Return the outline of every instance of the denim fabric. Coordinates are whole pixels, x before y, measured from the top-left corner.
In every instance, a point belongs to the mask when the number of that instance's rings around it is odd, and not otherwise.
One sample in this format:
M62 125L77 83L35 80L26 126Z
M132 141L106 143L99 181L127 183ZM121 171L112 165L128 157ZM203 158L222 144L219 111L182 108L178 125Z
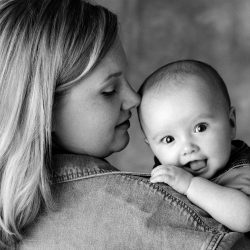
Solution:
M229 161L225 168L220 171L211 181L212 181L220 185L240 190L241 191L247 195L250 196L250 149L247 144L242 141L238 140L234 140L232 143L233 147L232 153Z
M57 155L54 159L55 172L53 174L53 192L57 209L50 211L46 210L42 212L35 223L25 230L25 238L15 249L40 249L112 249L116 250L123 249L148 249L190 250L203 249L212 250L216 249L220 250L237 249L241 250L249 249L250 241L242 233L231 232L213 219L200 209L192 204L182 195L177 193L167 185L150 183L146 174L140 174L120 172L105 161L86 156L62 155Z

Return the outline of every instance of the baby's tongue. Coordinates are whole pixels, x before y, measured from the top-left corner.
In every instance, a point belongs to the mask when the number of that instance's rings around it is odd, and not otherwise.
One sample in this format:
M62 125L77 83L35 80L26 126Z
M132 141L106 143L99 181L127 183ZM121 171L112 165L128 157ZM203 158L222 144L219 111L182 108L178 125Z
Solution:
M191 162L190 161L190 166L192 170L198 170L204 167L205 167L206 163L205 164L205 160L199 160Z

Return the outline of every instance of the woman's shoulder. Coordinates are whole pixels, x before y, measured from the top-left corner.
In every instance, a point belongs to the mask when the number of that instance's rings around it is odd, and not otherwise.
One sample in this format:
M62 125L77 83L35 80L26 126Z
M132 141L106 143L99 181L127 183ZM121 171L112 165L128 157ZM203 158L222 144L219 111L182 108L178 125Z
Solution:
M94 176L99 174L111 172L115 172L120 171L114 167L105 160L87 155L62 154L58 154L53 156L52 172L51 179L52 183L54 184L71 181L78 180L84 178L90 178L90 176Z
M98 159L93 159L89 165L81 166L83 159L74 159L66 157L65 161L58 159L60 163L70 161L65 165L61 165L65 169L61 172L67 177L57 178L53 185L53 195L55 199L55 210L45 210L31 227L26 230L26 236L19 249L29 249L29 245L36 249L149 249L200 249L201 244L214 249L218 246L224 246L220 249L230 249L231 245L243 235L230 232L220 224L192 204L183 196L177 193L167 185L150 183L147 175L121 172L114 168L106 162ZM61 176L59 171L56 175Z

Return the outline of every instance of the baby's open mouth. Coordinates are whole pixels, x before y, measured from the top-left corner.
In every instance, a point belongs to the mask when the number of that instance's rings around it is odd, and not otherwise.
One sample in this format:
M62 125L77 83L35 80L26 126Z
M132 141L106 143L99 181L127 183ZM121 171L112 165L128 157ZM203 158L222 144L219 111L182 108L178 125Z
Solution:
M206 168L207 164L207 159L202 159L204 160L197 160L191 161L184 165L184 169L185 168L190 171L194 173L198 173L203 171Z

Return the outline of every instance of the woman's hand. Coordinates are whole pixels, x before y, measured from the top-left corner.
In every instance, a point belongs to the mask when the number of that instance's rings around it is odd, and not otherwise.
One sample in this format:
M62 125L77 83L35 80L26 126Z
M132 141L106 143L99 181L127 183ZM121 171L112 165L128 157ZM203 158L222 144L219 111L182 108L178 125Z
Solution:
M193 177L193 175L182 168L171 165L163 166L165 165L160 165L158 166L152 170L151 175L150 181L153 183L157 183L162 182L167 184L180 193L186 195L191 182Z

